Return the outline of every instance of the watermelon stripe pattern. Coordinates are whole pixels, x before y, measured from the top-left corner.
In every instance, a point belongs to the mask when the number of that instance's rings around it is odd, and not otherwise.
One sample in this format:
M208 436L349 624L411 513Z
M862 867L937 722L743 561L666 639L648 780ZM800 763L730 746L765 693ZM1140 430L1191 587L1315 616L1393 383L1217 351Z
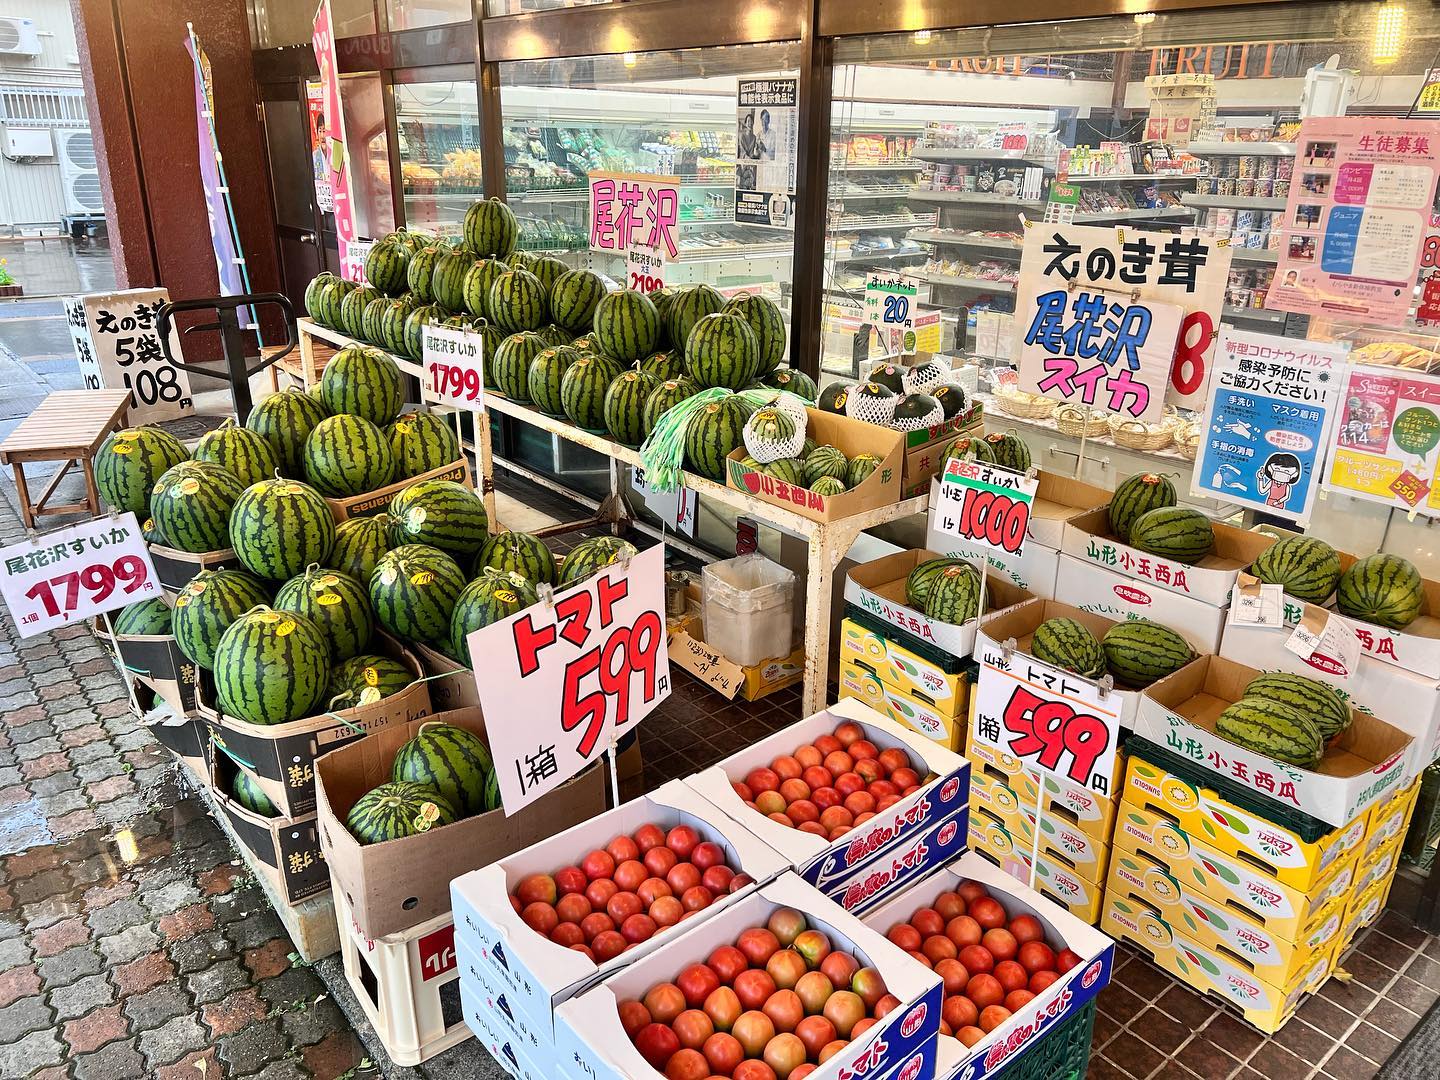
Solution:
M289 580L277 591L273 605L276 610L292 612L308 619L322 631L328 643L332 660L339 661L351 658L367 647L373 635L374 625L366 590L354 579L332 571L310 568L303 574Z
M367 282L387 295L397 296L406 289L410 253L403 244L390 241L383 241L373 246L364 261L364 273Z
M469 666L468 636L473 631L509 617L538 602L534 586L520 575L486 567L477 579L469 583L459 596L452 614L449 652L452 657Z
M1102 640L1108 670L1120 684L1131 688L1142 689L1180 669L1194 659L1194 653L1185 639L1172 629L1149 620L1133 620L1118 624L1107 631Z
M620 442L630 446L638 446L645 436L645 405L652 392L657 388L656 379L635 370L625 372L612 382L606 392L603 407L604 423L611 436Z
M154 485L166 471L191 457L189 452L178 439L157 427L126 428L108 436L94 456L94 469L97 489L105 504L120 512L131 511L142 519L148 516L149 503Z
M318 322L322 321L316 316L321 303L320 297L322 290L336 279L336 275L329 272L322 272L313 278L307 285L303 295L303 302L306 313Z
M1045 620L1032 635L1031 653L1036 659L1087 678L1097 679L1106 671L1106 657L1100 640L1081 623L1073 619L1060 617Z
M335 538L335 522L329 507L320 494L309 486L291 480L269 480L248 488L236 502L230 518L231 544L243 564L256 576L279 582L293 577L312 563L325 565Z
M719 401L708 403L692 412L687 421L684 442L684 463L688 470L719 483L725 483L726 458L735 448L742 445L744 426L753 410L743 399L734 394Z
M192 553L219 551L229 547L229 518L235 504L246 489L234 475L219 466L205 462L190 461L180 463L166 472L156 484L150 500L150 516L170 547Z
M361 654L335 664L332 670L330 685L327 691L328 709L333 712L368 705L405 690L415 681L415 676L405 664L391 657L375 654Z
M676 347L686 348L692 328L705 316L721 312L725 305L725 298L712 286L701 284L680 289L669 301L666 316L667 328L670 340Z
M442 467L461 459L461 447L457 436L450 423L439 415L427 412L411 412L400 415L385 431L394 463L392 480L404 480Z
M458 821L458 811L439 791L423 785L391 782L381 785L361 796L347 814L346 827L360 844L367 845L412 836L432 827L438 827Z
M304 476L302 459L304 443L315 426L327 417L327 406L299 390L286 390L267 398L254 408L246 421L246 427L262 436L275 452L282 474L292 477Z
M538 278L524 270L510 270L497 277L491 286L488 301L489 317L505 332L510 334L537 330L546 324L549 318L546 290Z
M705 316L696 323L685 343L686 362L689 375L703 387L722 387L734 390L744 389L754 378L759 365L759 347L754 334L743 318L737 314L717 313Z
M471 252L460 251L450 251L436 260L432 271L430 295L435 303L448 312L459 312L467 309L465 288L469 273L477 261Z
M222 636L232 623L247 611L270 602L270 594L262 582L240 570L205 571L201 570L178 594L172 616L172 629L181 653L205 670L213 668L215 650Z
M407 268L407 284L411 293L424 304L434 304L433 279L436 262L447 253L447 249L437 245L431 245L421 249L411 256Z
M490 298L492 286L499 277L508 271L506 264L499 259L473 259L462 281L462 300L464 309L474 315L492 321L490 305Z
M962 624L975 616L978 611L980 580L979 573L970 565L953 565L945 568L932 581L926 601L925 614L930 618L954 624Z
M601 300L607 293L604 280L591 270L570 270L558 277L551 290L550 305L552 321L571 333L584 333L592 328L595 312Z
M1402 629L1421 614L1425 606L1424 582L1416 567L1401 556L1390 554L1375 554L1357 561L1340 577L1336 597L1337 608L1345 615L1392 629Z
M592 576L607 566L624 561L638 553L634 545L618 537L612 536L601 536L587 539L576 545L565 558L561 575L560 585L567 586L580 582Z
M539 334L527 331L512 334L504 339L492 356L487 358L486 364L492 381L496 388L508 398L519 403L529 403L529 371L533 360L547 349L547 343Z
M388 520L382 515L346 519L337 526L336 535L327 566L361 582L368 582L380 557L390 550Z
M476 559L474 570L477 577L488 567L503 571L516 573L532 584L556 584L557 572L554 557L542 539L530 534L515 532L503 532L490 537L482 547Z
M462 232L466 245L483 257L508 258L517 247L519 235L519 225L514 213L505 203L494 197L476 202L469 207L463 219Z
M1142 551L1190 565L1198 562L1211 552L1214 542L1213 525L1202 513L1189 507L1174 506L1156 508L1143 514L1131 524L1129 541L1132 546Z
M1290 707L1271 700L1247 697L1228 706L1215 720L1215 732L1229 740L1273 759L1306 768L1314 767L1323 757L1324 743L1320 731L1311 720Z
M171 633L173 622L172 610L163 597L157 597L129 605L121 610L114 618L113 629L117 636L143 636L166 635Z
M316 321L332 329L338 328L344 299L357 287L351 282L333 277L320 288L317 298L317 306L314 311Z
M781 310L777 305L765 297L753 294L742 294L727 301L722 312L739 315L751 329L757 340L757 368L754 377L766 377L778 367L784 356L786 344L786 330Z
M648 297L638 291L621 290L607 295L598 302L593 321L593 343L603 353L627 365L639 361L653 351L658 340L660 328L658 311Z
M528 397L539 410L553 417L564 416L561 391L564 375L581 356L579 351L567 345L548 348L535 355L530 363L527 378Z
M279 467L279 461L272 447L264 438L252 431L236 425L232 419L227 418L219 428L202 436L195 447L194 460L198 462L208 462L223 468L233 475L246 487L265 479L273 478Z
M1128 542L1134 522L1145 513L1154 509L1177 506L1178 500L1177 494L1170 480L1160 475L1146 473L1129 476L1114 490L1109 507L1110 530L1118 538Z
M391 357L376 349L357 346L349 346L336 353L326 365L322 374L321 391L325 406L332 415L347 413L358 416L379 427L390 425L399 414L404 401L403 377L398 366Z
M392 776L395 781L423 784L438 789L464 817L494 809L498 806L487 795L494 773L493 759L485 742L477 735L463 728L438 722L423 723L418 733L397 752L392 768Z
M329 650L323 632L307 619L292 613L261 609L243 615L226 630L216 650L213 675L218 701L225 714L256 725L277 725L312 716L323 703L330 676Z
M386 486L391 480L395 467L390 442L376 425L358 416L346 413L327 418L314 428L305 445L304 464L306 479L324 495L335 498L356 496Z
M646 401L644 412L644 434L648 436L660 418L671 408L699 392L702 388L686 375L678 378L670 379L655 387Z
M402 354L412 359L420 360L423 352L423 331L426 326L442 322L446 317L444 309L433 303L417 307L410 311L404 321L402 333Z
M583 355L566 371L561 384L561 402L566 416L580 428L599 433L605 432L604 403L605 395L611 382L620 375L621 369L616 361L591 353Z
M1251 565L1250 572L1262 582L1280 585L1286 593L1306 602L1318 604L1324 603L1336 590L1342 571L1338 554L1330 545L1316 538L1304 536L1292 536L1278 540L1258 556Z
M443 650L449 647L451 618L455 604L466 583L464 572L451 557L439 549L423 545L403 545L381 557L368 585L372 608L380 626L399 638L427 643Z
M392 498L388 513L392 541L397 546L419 544L437 548L468 563L488 538L488 518L483 502L477 494L457 481L437 480L420 481L405 488Z
M1352 722L1350 707L1334 689L1316 679L1285 673L1270 673L1260 675L1246 686L1243 697L1270 700L1293 709L1316 724L1323 739L1328 740L1344 732Z
M380 291L371 286L362 286L348 293L341 305L340 322L342 331L352 338L363 339L363 318L365 309L372 301L383 298Z
M231 785L231 793L233 800L245 809L262 817L271 818L280 816L278 809L252 777L242 769L237 769Z

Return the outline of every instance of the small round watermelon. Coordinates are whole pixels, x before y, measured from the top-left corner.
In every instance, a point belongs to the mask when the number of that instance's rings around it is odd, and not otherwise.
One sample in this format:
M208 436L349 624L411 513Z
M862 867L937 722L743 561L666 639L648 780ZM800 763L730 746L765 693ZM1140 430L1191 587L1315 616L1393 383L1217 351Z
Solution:
M172 630L179 648L184 655L204 670L213 668L215 651L222 636L232 623L247 612L270 603L270 593L265 584L244 571L234 570L206 571L202 570L179 591L172 615Z
M468 664L470 656L467 644L468 634L515 614L536 603L538 599L534 586L519 574L486 566L475 580L469 583L459 596L452 614L449 652L452 657Z
M508 531L492 535L483 545L475 560L474 572L477 577L487 567L518 574L533 585L556 583L557 570L554 558L544 541L533 535L520 532Z
M335 523L330 507L315 489L293 480L276 479L264 481L247 489L236 502L230 517L229 528L231 544L243 564L257 576L275 581L289 580L312 563L325 565L335 538Z
M201 437L195 447L194 460L212 463L229 471L246 487L265 479L273 478L279 468L279 460L270 444L260 435L246 428L238 426L228 417L219 428Z
M392 778L397 781L429 785L437 789L450 800L463 817L495 809L494 764L488 745L479 735L458 726L428 721L396 754L392 768Z
M336 526L336 535L327 566L349 576L359 582L368 582L380 557L391 548L387 518L383 515L350 518Z
M566 586L585 580L606 567L632 557L638 553L638 549L632 544L619 537L606 535L583 540L565 557L561 571L560 584Z
M246 489L239 479L219 465L193 460L180 463L168 470L157 482L151 495L150 516L170 547L190 553L221 551L230 547L229 522L233 508Z
M451 617L456 602L466 583L465 573L447 553L431 546L408 543L381 556L368 584L372 608L380 625L393 635L403 639L427 643L443 650L449 647Z
M385 431L394 461L392 482L407 479L435 470L459 460L462 455L459 439L450 423L435 413L415 411L402 414Z
M121 610L114 618L112 624L114 633L118 636L150 636L170 634L172 629L172 609L163 597L156 597L129 605Z
M416 835L429 829L453 823L459 816L454 806L437 789L421 784L387 782L361 796L347 814L346 826L362 846Z
M97 489L104 503L120 512L131 511L142 519L148 516L149 501L155 484L166 471L189 458L190 454L178 439L159 428L149 426L123 429L108 436L94 456L94 470Z
M230 789L233 800L247 810L265 818L275 818L280 816L279 810L253 777L243 770L237 768Z
M329 410L320 400L304 392L292 389L271 395L254 407L246 421L246 428L262 436L274 451L283 475L297 478L303 476L302 453L306 439L315 426L329 415Z
M428 545L449 553L467 564L488 538L488 518L483 502L475 492L459 482L444 480L425 480L410 484L391 499L388 516L392 542L397 546L408 544Z
M388 426L399 414L404 401L403 376L394 359L379 349L357 346L347 346L335 354L324 367L321 380L321 395L330 414L350 413L363 418L380 427Z
M276 610L292 612L304 616L316 624L324 633L330 646L332 661L345 660L361 652L369 645L374 629L374 622L366 589L356 580L346 575L312 566L303 573L284 583L276 593L274 604Z

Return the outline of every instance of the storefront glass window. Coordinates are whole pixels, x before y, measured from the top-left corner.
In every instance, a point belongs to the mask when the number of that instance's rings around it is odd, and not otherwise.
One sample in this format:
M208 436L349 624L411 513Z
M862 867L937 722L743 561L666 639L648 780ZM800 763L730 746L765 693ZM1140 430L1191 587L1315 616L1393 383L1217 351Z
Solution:
M394 89L406 226L443 235L456 235L469 203L483 194L479 146L480 139L477 91L472 68L463 68L466 78L438 79L437 73L457 74L446 68L411 72L397 72Z
M355 206L357 235L364 237L377 237L394 230L396 224L391 189L388 133L386 128L381 81L377 74L343 76L341 80L341 95L352 176L352 197Z
M450 24L470 21L473 16L470 0L387 0L387 8L390 30L400 30Z
M291 0L248 0L253 49L262 49L301 44L309 45L312 39L314 17L317 4L296 3ZM377 31L374 0L332 0L332 13L337 38L372 35Z
M488 15L494 16L514 14L536 11L589 6L613 2L613 0L486 0L486 11Z

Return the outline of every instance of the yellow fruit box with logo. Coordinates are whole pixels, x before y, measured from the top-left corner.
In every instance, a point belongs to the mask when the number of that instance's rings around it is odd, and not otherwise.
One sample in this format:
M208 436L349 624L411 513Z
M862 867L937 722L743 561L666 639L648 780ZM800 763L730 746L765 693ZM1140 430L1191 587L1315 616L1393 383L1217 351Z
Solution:
M1122 800L1143 810L1170 819L1182 832L1225 855L1242 858L1280 882L1306 892L1327 878L1329 870L1362 842L1368 823L1368 814L1362 814L1344 828L1335 829L1314 842L1307 842L1293 830L1233 804L1208 787L1199 787L1133 755L1126 776Z
M1354 893L1359 894L1365 892L1377 882L1393 877L1398 866L1403 843L1403 837L1397 837L1388 844L1363 858L1357 865L1355 876Z
M1397 838L1405 835L1417 803L1422 778L1417 776L1406 788L1386 801L1373 806L1365 840L1363 858L1377 851Z
M1091 925L1096 925L1100 916L1104 891L1103 884L1096 884L1079 875L1063 861L1045 854L1043 849L1036 864L1035 879L1031 884L1031 848L998 827L977 827L972 814L968 836L972 849L1000 867L1013 877L1030 885L1063 907L1072 915Z
M968 702L969 678L966 672L949 673L895 640L862 625L847 617L841 624L839 658L872 671L888 686L901 693L916 695L920 701L930 702L932 711L951 720L964 717ZM963 724L953 723L952 728L963 729ZM949 748L959 750L959 743Z
M887 684L872 671L857 662L844 662L840 665L838 682L840 699L855 698L889 718L925 736L946 749L958 752L963 737L958 720L936 712L932 704L913 692L905 693Z
M1337 958L1347 949L1361 931L1375 922L1384 909L1394 878L1392 874L1374 882L1366 889L1353 897L1347 907L1339 935L1339 944L1336 951Z
M1102 843L1110 842L1112 827L1120 801L1119 794L1102 796L1063 778L1024 769L1018 759L994 746L971 738L965 754L972 762L972 789L986 777L993 778L1009 787L1018 803L1033 809L1037 798L1037 788L1043 784L1044 792L1041 810L1047 816L1053 815Z
M1066 820L1042 813L1039 818L1040 851L1068 865L1078 874L1096 885L1103 885L1109 858L1109 843L1095 838L1074 827ZM1029 852L1034 842L1037 818L1034 803L1017 802L1016 810L1004 811L1015 793L1006 787L984 789L978 799L975 794L976 786L972 779L971 820L972 827L978 822L1003 828L1013 839L1015 844ZM986 796L995 798L998 812L986 804Z
M1307 891L1280 882L1245 858L1223 855L1180 830L1172 820L1122 801L1115 825L1112 852L1112 874L1122 858L1165 879L1173 879L1186 889L1204 895L1222 907L1241 909L1262 920L1269 932L1293 942L1308 936L1333 904L1345 904L1355 884L1358 852L1352 851L1331 868L1326 879Z

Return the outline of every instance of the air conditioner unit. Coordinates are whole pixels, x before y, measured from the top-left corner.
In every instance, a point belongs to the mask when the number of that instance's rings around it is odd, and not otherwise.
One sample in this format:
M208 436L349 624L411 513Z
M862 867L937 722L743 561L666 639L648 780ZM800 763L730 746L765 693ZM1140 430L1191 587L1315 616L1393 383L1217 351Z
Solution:
M0 55L37 56L41 53L39 37L33 20L15 17L0 16Z
M59 145L58 156L67 214L88 214L103 215L104 207L93 141L90 130L73 130L55 129L55 136Z

